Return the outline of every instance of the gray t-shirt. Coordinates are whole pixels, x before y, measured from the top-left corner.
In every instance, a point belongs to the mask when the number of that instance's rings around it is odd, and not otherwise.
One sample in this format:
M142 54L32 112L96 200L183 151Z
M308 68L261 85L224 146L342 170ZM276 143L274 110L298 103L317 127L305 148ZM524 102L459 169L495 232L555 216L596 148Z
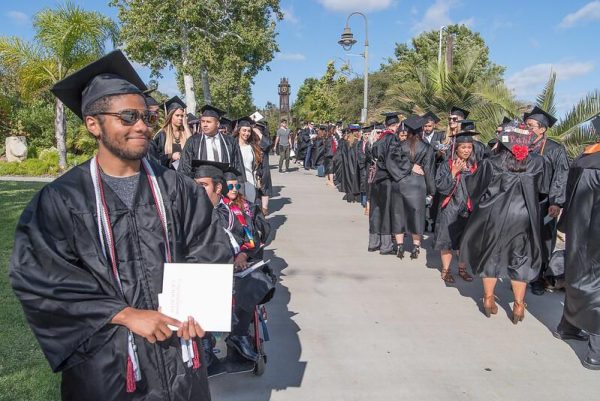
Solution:
M284 146L289 146L290 129L279 128L277 131L277 136L279 139L279 145Z
M101 177L104 182L114 191L124 204L131 210L133 205L135 194L136 194L140 176L140 174L138 173L132 176L126 177L115 177L107 175L103 172L101 172Z

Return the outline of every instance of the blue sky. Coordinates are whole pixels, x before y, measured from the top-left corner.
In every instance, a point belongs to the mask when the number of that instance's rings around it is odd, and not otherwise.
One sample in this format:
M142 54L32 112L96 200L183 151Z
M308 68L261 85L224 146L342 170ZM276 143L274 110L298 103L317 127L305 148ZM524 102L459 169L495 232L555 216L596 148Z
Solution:
M453 23L463 23L481 34L489 46L492 60L506 67L505 81L521 100L533 100L547 79L551 68L558 73L557 99L560 112L565 112L588 91L600 87L600 1L542 1L503 0L489 1L461 0L282 0L281 5L286 18L278 24L278 40L280 52L269 65L271 71L262 71L256 78L253 90L255 105L263 107L267 101L278 102L277 85L281 77L288 77L292 86L292 100L305 77L322 75L328 60L335 60L338 65L348 61L357 75L363 74L363 58L347 55L337 43L349 12L364 11L369 18L370 70L375 70L388 57L392 56L396 42L406 42L417 33ZM15 35L29 39L33 36L31 17L43 7L52 7L58 3L53 0L22 0L18 2L1 1L0 10L4 22L0 28L0 35ZM95 0L73 1L87 9L97 10L117 20L116 10L107 6L107 1ZM364 24L361 18L353 17L350 24L358 43L352 51L357 54L363 51ZM178 94L172 72L165 71L160 89L170 94ZM145 79L150 73L142 68L140 72Z

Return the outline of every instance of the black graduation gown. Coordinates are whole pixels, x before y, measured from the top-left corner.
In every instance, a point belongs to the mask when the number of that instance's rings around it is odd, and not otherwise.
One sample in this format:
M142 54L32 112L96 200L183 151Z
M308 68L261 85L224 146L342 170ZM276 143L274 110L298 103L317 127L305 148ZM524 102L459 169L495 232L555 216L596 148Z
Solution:
M265 134L264 133L259 144L263 152L263 161L261 165L261 169L260 174L262 180L263 186L261 195L271 197L273 192L272 178L270 168L269 156L273 146L273 142L269 135Z
M399 201L397 192L392 191L393 182L399 181L411 172L412 164L407 156L400 148L400 142L397 136L392 133L387 133L374 144L371 153L377 169L370 193L369 224L370 234L390 235L396 233L392 231L392 205Z
M564 316L572 325L600 336L600 162L600 153L585 155L575 161L569 173L567 189L567 198L559 226L566 236L565 263L565 273L566 291Z
M126 394L126 375L128 332L125 327L108 323L118 312L128 306L140 309L157 310L162 284L164 253L164 237L146 174L142 170L133 209L129 210L107 184L103 187L113 229L118 266L125 296L121 295L109 264L102 252L96 220L95 196L88 162L76 167L43 188L33 199L24 211L17 226L14 247L10 265L10 277L13 288L22 305L27 319L53 371L62 373L62 400L92 401L117 400L210 400L205 367L193 371L182 362L180 342L176 335L165 341L152 344L134 334L142 376L134 393ZM177 262L228 263L232 260L225 234L213 221L213 208L205 192L191 180L175 172L153 164L166 209L173 260Z
M369 145L368 142L363 139L357 142L357 157L359 181L359 187L360 193L366 193L368 189L368 185L367 181L368 177L368 169L367 154Z
M334 146L334 138L328 137L323 140L325 141L324 146L324 160L323 162L325 170L325 174L333 174L333 168Z
M296 154L297 160L301 160L304 161L308 147L310 143L310 130L307 128L301 130L297 139L297 147Z
M345 169L343 168L344 160L344 155L347 151L348 143L345 139L339 139L336 152L332 160L333 171L334 177L334 183L340 192L344 192L342 188L342 184L345 179Z
M460 241L470 213L467 206L469 196L466 183L466 179L471 175L471 171L462 171L458 180L452 176L449 161L440 164L436 173L436 177L435 182L437 191L440 195L440 199L436 216L436 223L433 244L433 249L438 250L458 250L460 245ZM441 207L449 195L451 197L445 207Z
M548 191L540 197L541 219L541 229L543 245L543 251L542 255L544 264L548 263L551 256L555 241L556 229L556 219L551 220L545 224L543 220L548 214L549 205L557 205L562 207L565 202L567 181L569 170L569 161L565 146L551 139L546 139L546 143L543 149L538 149L534 152L542 154L549 164L550 168L549 174L550 186Z
M352 145L347 141L341 150L341 168L343 171L340 191L345 193L344 199L349 202L355 202L360 200L360 175L358 160L358 141L355 141Z
M192 174L192 160L207 160L207 148L206 139L204 134L195 134L187 140L181 155L178 171L186 175ZM237 138L224 135L218 134L221 147L221 155L224 163L228 163L232 166L237 166L236 157L236 153L234 147L237 142Z
M392 223L392 230L393 234L408 233L422 235L425 229L426 195L435 193L435 156L430 146L420 141L415 142L415 152L414 156L410 156L410 144L407 140L400 143L399 147L401 152L410 160L411 170L407 171L405 175L398 180L394 180L392 187L392 194L397 200L392 203L390 208ZM423 168L425 175L419 175L411 171L414 164L419 165Z
M323 138L319 138L315 140L314 148L312 156L313 161L313 165L316 166L324 165L324 160L326 152L325 145L325 139Z
M477 172L466 180L468 189L475 203L474 209L465 227L460 247L460 259L470 264L474 274L484 277L496 278L501 277L513 280L529 282L537 277L541 268L541 248L539 194L544 191L546 165L544 159L534 154L529 155L525 172L519 173L506 171L502 164L503 153L483 160L479 165Z
M174 169L173 167L172 160L169 155L165 153L166 135L165 130L160 130L155 136L151 142L149 151L148 153L149 159L154 161L165 167ZM182 152L182 148L181 145L173 143L173 153Z

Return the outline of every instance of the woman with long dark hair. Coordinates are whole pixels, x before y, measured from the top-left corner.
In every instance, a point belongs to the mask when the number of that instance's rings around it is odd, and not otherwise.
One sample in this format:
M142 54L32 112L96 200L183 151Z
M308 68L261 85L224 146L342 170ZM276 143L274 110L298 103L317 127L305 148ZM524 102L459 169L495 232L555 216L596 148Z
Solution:
M420 117L412 115L402 122L399 134L401 141L399 148L408 158L412 166L412 170L401 179L393 184L392 191L399 194L398 201L391 204L392 224L392 230L395 235L397 246L397 257L401 259L404 257L404 239L405 233L411 233L413 246L410 255L411 259L417 259L420 253L421 239L425 229L426 197L433 194L435 190L435 156L432 148L420 139L423 121ZM406 140L401 139L406 134Z
M444 282L451 283L455 282L450 270L453 253L459 250L460 240L469 216L473 209L473 204L466 187L466 178L474 174L477 168L473 150L473 136L478 134L475 130L475 123L464 119L461 123L461 128L455 137L454 156L440 163L436 175L435 183L440 199L436 215L435 230L433 244L433 249L441 252L442 269L441 277ZM462 279L469 282L474 279L467 272L465 262L459 262L459 274Z
M242 172L244 184L243 192L245 197L249 202L254 203L262 196L261 191L263 179L262 173L263 169L262 165L264 158L263 151L260 146L260 138L253 128L253 122L249 117L245 117L238 120L235 128L233 132L233 137L237 139L237 144L236 149L238 153L236 160L238 165L237 166L238 171Z
M151 146L151 152L155 159L163 166L176 170L178 166L182 151L187 141L192 135L188 125L187 116L185 112L186 105L176 96L165 103L165 108L167 113L164 124L154 137Z
M486 317L497 313L498 309L495 301L494 290L498 278L507 278L511 280L514 297L512 322L516 324L523 320L525 312L525 295L527 283L535 279L540 272L542 260L541 255L540 216L539 195L548 192L548 178L543 157L529 152L530 134L525 125L507 124L499 135L499 150L497 154L483 160L475 174L467 180L467 189L475 204L473 211L465 228L460 247L460 260L465 263L469 263L474 274L482 277L484 290L483 307Z

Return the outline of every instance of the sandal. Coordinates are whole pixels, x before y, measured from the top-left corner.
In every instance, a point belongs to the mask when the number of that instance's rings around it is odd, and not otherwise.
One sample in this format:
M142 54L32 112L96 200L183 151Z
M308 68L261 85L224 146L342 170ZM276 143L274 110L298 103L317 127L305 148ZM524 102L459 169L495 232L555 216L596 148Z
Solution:
M444 282L449 283L455 283L455 279L454 278L450 272L450 269L442 269L441 273L441 277Z
M414 259L418 259L420 252L420 245L415 245L410 255L410 258L414 260Z
M488 297L484 295L483 302L484 315L489 318L493 313L494 315L498 313L498 307L496 304L494 295L492 295Z
M512 321L515 326L519 322L524 320L525 310L527 304L524 303L524 301L519 301L515 300L513 306L513 314Z
M397 258L402 259L404 258L404 248L403 244L398 244L397 251L397 255L396 253Z
M459 267L458 275L465 281L467 282L471 282L473 281L473 277L467 272L466 267Z

